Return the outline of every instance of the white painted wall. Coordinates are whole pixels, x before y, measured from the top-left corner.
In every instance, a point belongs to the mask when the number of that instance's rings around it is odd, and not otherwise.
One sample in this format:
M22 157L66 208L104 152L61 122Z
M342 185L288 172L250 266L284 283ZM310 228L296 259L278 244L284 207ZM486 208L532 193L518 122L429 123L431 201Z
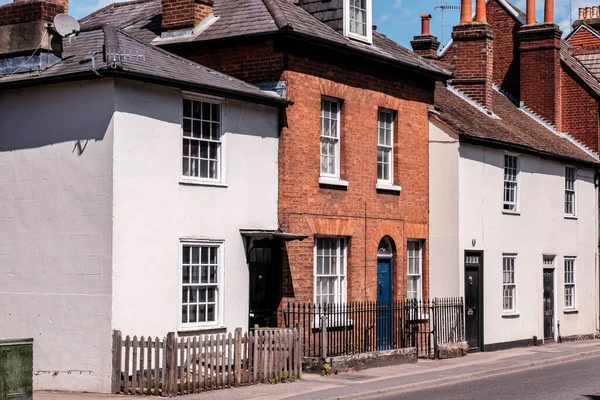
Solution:
M462 265L460 255L457 250L459 238L459 198L458 194L459 186L459 144L457 135L446 132L445 127L432 119L429 126L429 158L430 162L429 171L430 207L429 257L430 273L429 281L431 297L454 297L459 296L460 290L458 282L459 271Z
M0 92L0 339L34 338L34 389L106 391L110 390L110 372L112 213L112 151L114 86L110 79L99 82L82 82Z
M180 238L224 239L224 279L222 293L224 297L223 330L231 331L237 327L247 328L248 314L248 271L240 229L277 229L278 145L278 114L277 109L229 100L224 103L224 134L227 175L226 187L181 185L181 133L182 95L180 91L151 85L118 81L116 95L114 170L114 228L113 327L127 334L161 336L178 329L181 314L180 263Z
M594 170L578 168L577 193L577 219L565 219L564 214L564 163L522 154L520 158L520 215L510 215L502 213L504 151L461 143L459 147L459 194L453 193L442 182L432 183L430 189L431 208L430 231L434 233L430 249L432 296L464 295L464 250L484 250L484 345L543 336L542 274L543 268L543 255L555 255L556 317L560 324L560 334L564 336L595 333L597 310L596 256L597 242L597 200L594 184ZM516 253L517 317L502 317L502 253ZM453 135L443 133L439 126L430 125L431 175L440 177L455 163L448 160L450 151L441 149ZM570 314L564 312L564 256L576 256L576 301L578 313ZM458 245L454 250L438 244L446 237L448 242L454 243L457 228L440 217L448 204L453 205L457 197L459 206ZM458 260L458 268L446 267L454 261L434 262L434 260Z

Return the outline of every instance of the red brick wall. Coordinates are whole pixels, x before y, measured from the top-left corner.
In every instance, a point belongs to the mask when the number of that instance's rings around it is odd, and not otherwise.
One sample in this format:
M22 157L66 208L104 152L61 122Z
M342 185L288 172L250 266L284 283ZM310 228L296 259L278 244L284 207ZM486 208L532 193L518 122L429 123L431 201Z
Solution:
M600 46L600 38L594 35L586 29L582 28L570 38L569 37L568 43L575 47L598 46Z
M537 114L556 126L558 130L562 130L561 109L562 100L560 90L560 37L556 27L551 24L524 25L519 31L520 73L520 100Z
M569 133L587 146L596 151L600 151L599 137L598 139L599 115L598 103L593 95L589 93L576 75L563 65L561 69L561 78L563 103L562 121L563 119L563 129Z
M381 79L292 56L289 70L284 73L289 98L296 103L286 111L287 125L280 138L280 187L279 206L280 224L286 231L316 235L338 235L351 237L348 256L348 300L376 300L377 248L381 238L387 234L394 240L397 252L394 262L394 298L400 298L406 294L406 238L428 239L428 105L432 101L431 91ZM350 182L347 190L321 188L318 182L320 173L320 112L322 95L342 99L341 118L341 178ZM313 301L313 255L314 235L304 241L287 244L288 265L284 268L284 302L292 297L297 301ZM401 194L378 193L375 188L377 177L377 114L379 107L397 111L395 123L395 183L403 187ZM428 295L428 266L425 248L424 273L424 296Z
M263 82L279 82L284 69L284 53L274 51L274 45L272 41L263 42L247 43L242 47L235 48L218 45L209 47L203 47L200 51L196 48L182 49L170 49L178 54L191 60L246 81L258 83Z
M5 25L38 20L48 21L52 21L56 15L65 11L64 7L56 2L36 1L21 1L23 2L11 3L0 7L0 25Z
M177 29L195 27L213 12L213 0L162 0L162 28L167 30L170 29Z
M452 81L453 85L455 86L469 97L490 110L492 109L493 57L493 34L488 24L482 23L468 23L455 26L452 35L454 42L454 46L451 61L455 77Z
M487 19L494 33L493 49L494 57L494 63L493 82L517 98L519 95L519 57L518 48L515 43L515 39L514 34L520 25L496 0L488 1L487 8Z

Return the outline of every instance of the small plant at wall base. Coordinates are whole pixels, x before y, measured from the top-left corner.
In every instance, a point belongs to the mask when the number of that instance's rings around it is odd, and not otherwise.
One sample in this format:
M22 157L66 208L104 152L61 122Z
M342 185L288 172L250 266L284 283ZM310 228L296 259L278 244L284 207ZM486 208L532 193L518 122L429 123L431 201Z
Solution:
M329 376L331 373L331 365L327 363L325 363L322 368L321 375L324 376Z
M468 344L465 342L459 342L455 343L442 344L438 345L438 358L443 359L461 357L466 355L468 351Z

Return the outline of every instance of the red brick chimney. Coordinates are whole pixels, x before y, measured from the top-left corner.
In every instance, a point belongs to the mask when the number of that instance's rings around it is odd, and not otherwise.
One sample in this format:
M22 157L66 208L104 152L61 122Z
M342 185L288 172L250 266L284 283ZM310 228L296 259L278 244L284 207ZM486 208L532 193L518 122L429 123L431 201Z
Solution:
M485 0L477 0L475 21L471 21L472 0L461 0L461 22L455 26L452 33L453 44L453 50L451 62L455 77L452 81L452 85L486 108L488 112L492 113L493 55L493 42L494 36L491 28L486 19L486 7Z
M47 1L49 2L58 4L63 6L63 13L68 13L68 10L69 0L50 0L52 1ZM31 0L14 0L14 3L19 3L30 2L34 2Z
M431 14L421 14L421 34L414 37L414 40L410 42L414 52L419 55L426 58L433 59L438 59L437 53L440 43L435 36L431 35L430 30L430 26Z
M545 0L544 23L535 23L535 11L534 0L527 0L527 24L522 26L518 32L518 36L520 60L520 100L534 112L554 125L560 131L562 127L561 112L560 79L560 42L562 33L559 28L554 22L554 0Z
M213 0L162 0L162 27L163 31L168 31L190 29L194 29L213 14Z

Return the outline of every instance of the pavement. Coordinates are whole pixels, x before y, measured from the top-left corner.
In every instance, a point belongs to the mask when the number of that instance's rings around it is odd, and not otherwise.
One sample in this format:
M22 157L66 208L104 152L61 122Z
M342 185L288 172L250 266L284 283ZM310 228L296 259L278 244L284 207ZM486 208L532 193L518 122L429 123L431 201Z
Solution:
M520 348L494 352L472 353L465 357L445 360L420 360L415 364L406 364L395 366L368 369L356 372L342 372L323 377L319 375L303 374L303 379L290 383L257 385L181 396L182 400L233 400L260 399L270 400L281 399L291 400L302 399L331 399L364 400L385 397L401 393L469 381L508 373L564 363L600 355L600 340L588 340L579 342L555 343L536 347ZM52 392L35 392L33 400L123 400L126 396Z

